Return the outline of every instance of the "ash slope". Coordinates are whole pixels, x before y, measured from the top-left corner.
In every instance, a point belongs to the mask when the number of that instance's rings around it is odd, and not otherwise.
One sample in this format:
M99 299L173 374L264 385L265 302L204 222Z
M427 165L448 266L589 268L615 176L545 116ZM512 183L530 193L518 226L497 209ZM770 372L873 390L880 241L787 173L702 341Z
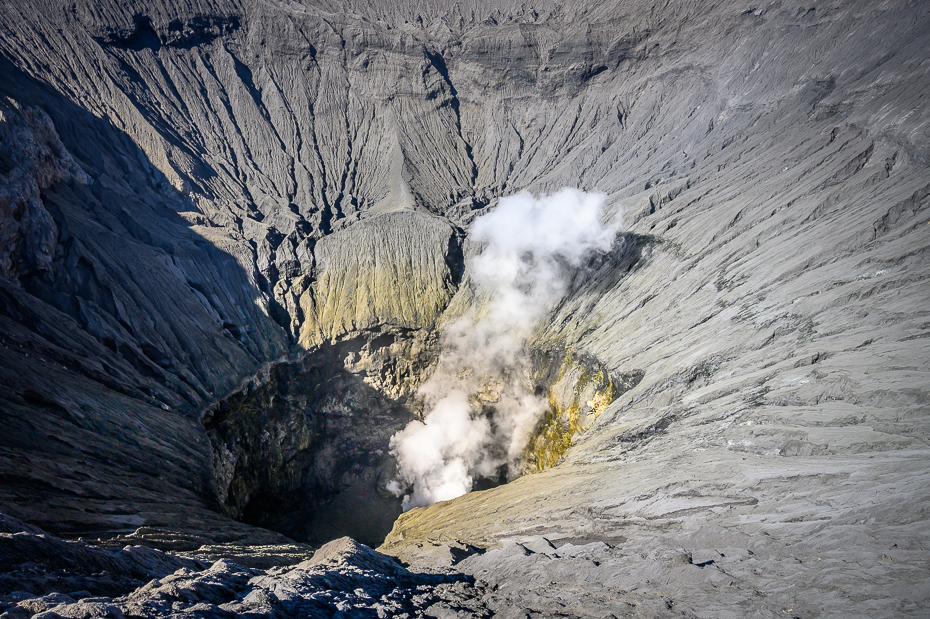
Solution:
M646 378L611 407L555 468L500 488L412 512L400 520L384 548L413 563L449 563L448 544L502 547L459 566L499 586L486 605L544 613L832 615L925 613L930 582L923 555L927 546L928 277L928 9L921 3L785 2L580 4L531 8L516 4L364 3L38 3L4 6L0 26L4 102L4 188L0 370L4 510L59 532L182 529L188 544L262 535L215 515L208 442L197 415L264 364L341 333L306 329L319 289L316 242L374 216L410 209L464 226L501 195L523 189L541 192L567 185L604 192L629 231L651 241L644 260L627 272L602 264L577 283L535 339L593 354L615 372L643 368ZM372 317L367 309L327 325L428 327L436 317L411 312ZM447 280L439 273L435 299L448 298Z

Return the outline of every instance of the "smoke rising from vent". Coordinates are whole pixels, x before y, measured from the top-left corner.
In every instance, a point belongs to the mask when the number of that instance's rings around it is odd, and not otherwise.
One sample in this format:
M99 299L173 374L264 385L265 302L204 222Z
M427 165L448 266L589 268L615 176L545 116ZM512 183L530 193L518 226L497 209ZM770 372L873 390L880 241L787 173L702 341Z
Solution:
M478 302L471 312L447 326L442 335L442 352L435 372L419 390L427 412L423 421L414 421L391 438L391 449L398 462L398 477L387 486L397 496L404 495L403 510L454 498L470 491L477 479L498 481L511 476L533 430L548 405L544 397L531 393L525 344L532 330L565 292L572 272L592 253L609 251L620 224L605 225L600 221L606 196L567 188L538 199L526 192L501 199L496 209L474 221L469 238L478 249L466 262L466 271Z

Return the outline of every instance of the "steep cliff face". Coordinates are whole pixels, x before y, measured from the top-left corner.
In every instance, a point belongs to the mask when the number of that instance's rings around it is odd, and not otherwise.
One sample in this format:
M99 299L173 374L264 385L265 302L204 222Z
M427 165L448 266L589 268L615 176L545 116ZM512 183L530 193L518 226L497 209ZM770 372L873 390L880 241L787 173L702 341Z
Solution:
M333 439L365 409L388 411L398 427L418 411L408 396L431 369L437 329L472 306L465 263L469 225L509 193L574 187L607 194L607 220L624 223L623 250L586 263L526 342L530 350L569 352L625 384L607 406L607 384L582 371L552 372L544 386L558 400L536 440L537 462L559 465L500 487L404 514L383 547L415 565L449 565L477 547L495 548L458 566L500 588L482 598L483 607L543 613L715 613L734 608L762 614L918 613L926 608L928 398L927 271L930 139L927 62L930 15L922 2L584 2L538 6L514 2L87 2L6 3L0 10L0 357L0 509L58 533L131 534L185 548L226 541L266 542L283 538L221 516L245 517L250 498L267 490L279 498L324 471L349 477L312 486L331 497L372 476L385 462L351 474L349 461L316 468L294 454L329 454ZM353 450L383 449L390 433L376 415L359 424ZM282 396L275 379L321 367L319 379ZM263 418L288 429L275 444L262 446ZM335 424L319 428L298 410L313 410ZM245 520L265 525L278 516L259 510ZM313 408L337 392L345 402ZM298 497L291 511L315 507ZM374 344L386 332L397 341Z

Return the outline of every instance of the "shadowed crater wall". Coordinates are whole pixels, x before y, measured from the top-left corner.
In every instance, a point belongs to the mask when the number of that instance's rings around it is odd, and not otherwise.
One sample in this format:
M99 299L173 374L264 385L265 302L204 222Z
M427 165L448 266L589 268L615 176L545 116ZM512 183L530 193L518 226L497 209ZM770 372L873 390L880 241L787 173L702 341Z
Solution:
M401 511L399 500L384 489L394 472L389 452L389 438L415 417L414 389L428 372L438 353L434 334L389 329L382 332L360 333L334 344L324 344L297 363L275 365L255 382L219 403L202 419L211 441L218 499L223 512L236 520L282 532L293 539L318 544L346 535L372 546L379 545Z

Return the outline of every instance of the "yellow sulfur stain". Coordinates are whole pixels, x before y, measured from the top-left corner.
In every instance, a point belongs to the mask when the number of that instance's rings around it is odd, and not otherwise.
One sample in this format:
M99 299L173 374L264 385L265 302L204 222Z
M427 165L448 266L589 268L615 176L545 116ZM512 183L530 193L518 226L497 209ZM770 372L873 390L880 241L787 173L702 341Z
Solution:
M618 391L604 368L589 368L572 355L567 355L561 364L558 377L548 391L549 409L539 424L525 451L525 472L529 473L542 471L558 464L564 454L573 444L575 437L587 431L595 419L618 397ZM567 390L567 381L575 381L570 398L559 397L559 393Z

